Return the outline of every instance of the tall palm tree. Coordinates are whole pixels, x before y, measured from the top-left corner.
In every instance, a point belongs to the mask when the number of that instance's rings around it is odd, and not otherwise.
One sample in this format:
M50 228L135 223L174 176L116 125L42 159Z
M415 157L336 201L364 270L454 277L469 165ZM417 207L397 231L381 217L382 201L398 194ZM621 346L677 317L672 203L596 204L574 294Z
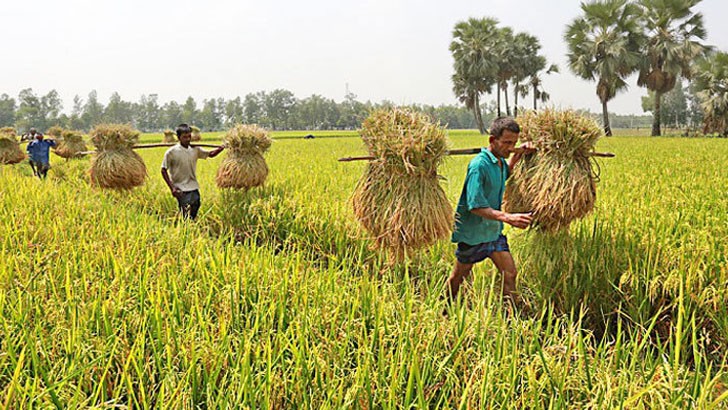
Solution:
M498 21L492 18L479 19L471 18L467 21L457 23L453 31L453 40L449 46L454 59L453 90L460 101L473 111L481 134L486 134L486 129L483 123L480 107L480 94L489 93L496 82L496 62L492 57L494 53L494 48L497 44L496 37L498 33Z
M638 85L644 86L655 92L655 106L651 136L657 136L661 135L660 112L661 98L663 94L673 89L679 76L690 79L691 73L691 65L694 60L705 53L706 47L697 40L704 40L707 34L703 24L702 13L693 13L691 8L702 0L639 0L646 38L646 57L643 61L638 78Z
M626 0L596 0L589 3L581 3L583 16L577 18L568 26L564 37L567 43L569 67L574 74L586 80L597 81L596 93L602 105L604 128L606 135L611 136L607 104L618 92L627 88L626 78L637 70L640 59L639 50L641 35L637 19L639 8Z
M541 70L531 76L530 81L530 85L532 89L533 99L533 110L538 110L537 105L538 101L547 102L550 98L550 94L543 90L543 86L542 79L540 74ZM546 75L554 73L559 73L559 68L557 64L552 64L546 69L545 73Z
M500 92L503 91L506 110L506 114L510 116L510 109L508 103L508 82L513 76L517 68L513 55L514 49L514 38L512 29L509 27L503 27L498 30L494 39L494 43L493 52L491 56L497 63L496 75L497 79L497 114L499 118L501 114Z
M526 33L518 33L514 38L512 49L513 49L511 60L513 61L514 68L512 77L514 100L514 117L518 117L518 99L519 95L524 97L528 92L528 85L524 84L528 79L543 69L546 64L546 58L538 54L541 47L539 40L535 37Z
M694 85L704 113L704 124L703 133L717 132L728 136L728 53L722 52L718 52L698 62Z

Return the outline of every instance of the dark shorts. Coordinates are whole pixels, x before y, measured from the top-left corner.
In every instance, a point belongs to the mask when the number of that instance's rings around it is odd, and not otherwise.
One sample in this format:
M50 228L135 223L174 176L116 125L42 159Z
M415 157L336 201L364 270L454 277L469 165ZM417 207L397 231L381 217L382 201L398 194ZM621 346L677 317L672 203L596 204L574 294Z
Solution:
M36 162L38 161L29 160L32 166L36 167L37 172L47 172L50 168L50 163Z
M197 217L198 211L200 207L200 195L199 190L194 190L192 191L185 191L177 198L179 207L182 214L183 218L188 219L194 219Z
M458 261L465 264L474 264L480 262L489 257L490 257L493 252L508 252L510 251L506 236L501 234L495 241L483 243L475 245L469 245L462 242L458 244L455 254Z

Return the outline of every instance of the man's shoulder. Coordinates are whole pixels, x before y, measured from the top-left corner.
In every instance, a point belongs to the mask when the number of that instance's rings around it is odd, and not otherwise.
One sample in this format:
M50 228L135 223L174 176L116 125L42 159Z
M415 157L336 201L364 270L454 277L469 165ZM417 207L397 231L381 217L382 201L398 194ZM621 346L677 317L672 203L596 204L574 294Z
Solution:
M165 155L178 151L181 146L178 144L177 144L170 147L166 150Z

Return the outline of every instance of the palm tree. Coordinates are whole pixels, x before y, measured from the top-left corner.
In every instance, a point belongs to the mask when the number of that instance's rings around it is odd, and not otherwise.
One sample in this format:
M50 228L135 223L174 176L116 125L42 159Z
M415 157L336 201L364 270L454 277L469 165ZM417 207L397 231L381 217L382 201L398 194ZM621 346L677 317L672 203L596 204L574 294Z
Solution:
M698 62L694 85L703 110L705 115L703 120L704 124L703 133L718 132L728 137L728 53L722 52L718 52Z
M550 94L543 90L542 77L539 75L540 71L532 75L530 79L530 84L532 89L533 97L533 109L537 111L537 105L538 101L547 102L550 98ZM546 69L545 74L547 75L553 73L559 73L558 65L552 64Z
M500 91L503 91L506 109L506 114L510 116L510 109L508 103L508 82L513 76L517 68L513 57L514 47L514 38L512 29L508 26L497 30L493 51L491 58L497 61L497 65L496 74L498 87L497 88L497 116L501 117Z
M480 94L489 93L496 82L496 63L492 57L494 53L493 49L497 44L496 37L498 33L497 20L490 18L477 19L472 18L467 21L457 23L453 31L453 40L449 46L453 56L455 73L452 77L453 83L453 90L460 101L473 111L481 134L486 134L486 129L483 123L480 107Z
M582 3L583 16L577 18L568 26L564 36L569 50L567 54L571 71L582 79L597 81L596 93L602 105L605 135L611 136L607 104L618 92L627 88L626 78L637 70L639 61L639 46L641 38L637 19L639 8L626 0L597 0L589 3Z
M518 117L518 99L519 95L524 97L528 92L529 87L524 82L544 68L546 64L546 58L537 54L541 47L538 38L526 33L519 33L514 37L512 57L510 58L513 63L514 68L512 77L514 98L514 117Z
M663 94L673 89L679 76L690 79L691 73L691 65L694 60L705 53L706 49L698 40L704 40L706 36L701 13L693 13L691 8L702 0L638 0L646 33L646 57L643 61L638 78L638 85L644 86L655 92L655 106L651 136L657 136L661 135L660 124L660 110L661 98Z

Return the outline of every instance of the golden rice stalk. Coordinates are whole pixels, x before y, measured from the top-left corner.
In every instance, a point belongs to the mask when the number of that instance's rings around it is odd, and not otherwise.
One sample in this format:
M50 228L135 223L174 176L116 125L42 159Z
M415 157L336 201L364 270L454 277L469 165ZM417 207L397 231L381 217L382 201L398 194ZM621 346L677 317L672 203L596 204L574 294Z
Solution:
M201 129L195 126L191 126L192 133L191 134L191 141L200 141L201 139Z
M426 115L409 110L397 109L374 111L363 123L360 133L369 153L376 158L368 163L366 172L358 182L352 198L355 216L373 238L375 248L386 249L395 260L401 260L407 252L425 247L449 236L454 222L453 209L444 191L439 184L437 168L447 155L448 145L444 129L430 120Z
M173 143L177 141L176 134L175 132L169 129L165 130L164 129L163 143Z
M598 140L603 134L601 127L593 120L572 111L545 110L539 113L530 112L518 119L522 130L520 139L532 142L537 149L536 153L524 157L515 168L506 188L503 208L508 212L524 212L533 211L535 228L548 232L555 232L569 227L570 223L587 215L593 210L596 198L596 183L598 178L595 174L589 154L594 148Z
M55 148L55 153L60 156L67 159L72 158L78 158L80 153L88 150L87 146L80 131L66 130L62 130L60 136L62 138L57 140L57 145Z
M265 181L269 171L263 155L270 148L272 141L269 136L268 131L255 125L235 125L223 138L223 142L228 148L228 154L219 167L216 177L216 183L219 188L247 189L262 185Z
M139 155L131 149L138 140L139 132L128 125L110 124L96 126L91 132L91 140L97 151L91 162L89 173L92 185L104 188L121 189L129 189L143 184L147 173L145 164Z
M4 128L0 131L0 163L5 164L15 164L25 160L25 153L21 150L15 134L14 129L10 132Z

